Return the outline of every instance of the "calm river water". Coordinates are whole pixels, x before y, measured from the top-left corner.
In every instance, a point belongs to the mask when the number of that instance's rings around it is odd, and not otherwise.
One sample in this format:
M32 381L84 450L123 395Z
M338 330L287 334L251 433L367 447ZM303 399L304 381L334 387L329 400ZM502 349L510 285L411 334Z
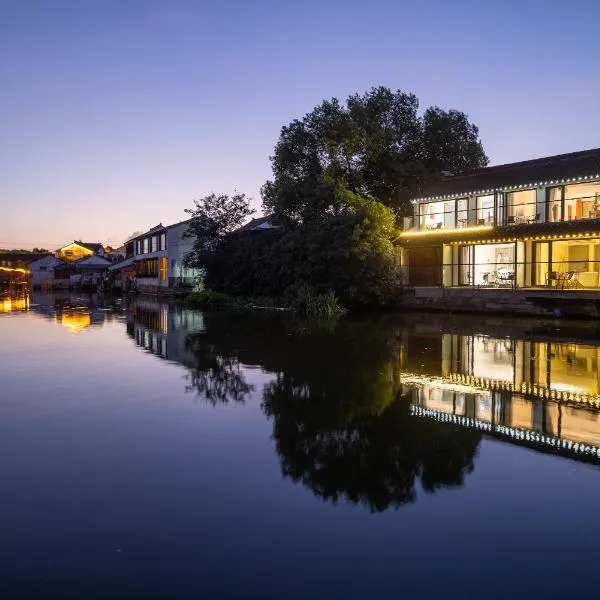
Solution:
M39 296L26 303L0 301L0 596L6 598L407 598L418 597L567 598L586 593L598 580L600 459L600 325L557 321L519 321L473 317L461 319L428 315L349 316L332 325L308 324L281 314L200 313L143 300L131 305L105 305L100 298Z

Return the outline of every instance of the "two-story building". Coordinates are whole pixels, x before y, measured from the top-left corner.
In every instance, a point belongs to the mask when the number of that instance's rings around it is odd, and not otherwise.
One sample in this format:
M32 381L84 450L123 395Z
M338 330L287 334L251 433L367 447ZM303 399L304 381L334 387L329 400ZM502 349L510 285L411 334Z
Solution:
M184 258L193 248L193 239L186 236L189 220L166 226L160 224L126 242L125 247L126 259L112 266L110 270L114 275L116 281L121 281L120 286L127 290L130 286L125 281L132 281L138 291L151 293L168 291L177 288L189 288L193 286L196 278L200 273L197 269L189 268L184 264Z
M418 197L413 199L414 215L398 240L401 248L402 264L409 284L414 287L425 286L495 288L532 288L560 290L600 290L600 148L522 162L485 168L455 176L448 174Z

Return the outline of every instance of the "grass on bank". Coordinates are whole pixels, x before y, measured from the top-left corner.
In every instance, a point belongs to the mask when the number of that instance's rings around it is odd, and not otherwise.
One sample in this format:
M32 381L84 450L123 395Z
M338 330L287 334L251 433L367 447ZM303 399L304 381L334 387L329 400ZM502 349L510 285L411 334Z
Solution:
M185 308L196 309L210 309L225 308L242 310L257 309L287 310L302 316L323 318L327 319L339 316L346 312L333 292L329 291L320 294L307 285L299 285L287 291L282 299L278 299L262 297L238 297L215 291L206 289L191 292L185 299Z

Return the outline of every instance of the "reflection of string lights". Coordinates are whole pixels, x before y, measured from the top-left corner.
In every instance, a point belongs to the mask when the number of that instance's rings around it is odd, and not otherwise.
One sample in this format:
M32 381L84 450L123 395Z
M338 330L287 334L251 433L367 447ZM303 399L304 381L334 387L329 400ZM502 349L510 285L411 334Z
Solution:
M501 425L496 425L477 419L433 410L411 404L410 409L413 416L430 418L438 421L451 423L492 433L496 433L515 440L544 445L559 450L565 450L575 453L600 458L600 447L581 443L566 439L558 438L528 430Z
M557 389L560 385L554 384L549 388L524 382L519 385L504 381L489 379L456 373L451 373L448 377L452 382L456 382L460 384L479 388L502 391L503 390L526 394L548 399L559 401L580 403L595 407L600 409L600 396L576 392L573 390L582 388Z
M445 377L441 376L428 376L411 373L401 373L400 378L402 383L413 385L428 385L451 391L482 395L486 391L506 391L530 395L550 400L583 404L596 408L600 408L600 396L576 392L581 389L566 385L552 384L551 388L544 387L524 382L518 385L506 381L490 379L457 373L452 373Z
M27 310L29 307L29 298L28 297L24 298L6 298L0 302L0 313L6 313L14 311L18 311Z

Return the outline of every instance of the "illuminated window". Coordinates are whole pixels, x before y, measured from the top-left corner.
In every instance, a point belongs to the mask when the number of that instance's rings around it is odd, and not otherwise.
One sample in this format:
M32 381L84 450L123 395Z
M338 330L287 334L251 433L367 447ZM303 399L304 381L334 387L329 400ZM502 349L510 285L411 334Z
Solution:
M166 257L161 257L160 260L160 280L162 281L166 281L167 279L167 272L168 262Z
M539 216L536 212L536 189L507 193L506 196L507 224L529 223L539 221Z

